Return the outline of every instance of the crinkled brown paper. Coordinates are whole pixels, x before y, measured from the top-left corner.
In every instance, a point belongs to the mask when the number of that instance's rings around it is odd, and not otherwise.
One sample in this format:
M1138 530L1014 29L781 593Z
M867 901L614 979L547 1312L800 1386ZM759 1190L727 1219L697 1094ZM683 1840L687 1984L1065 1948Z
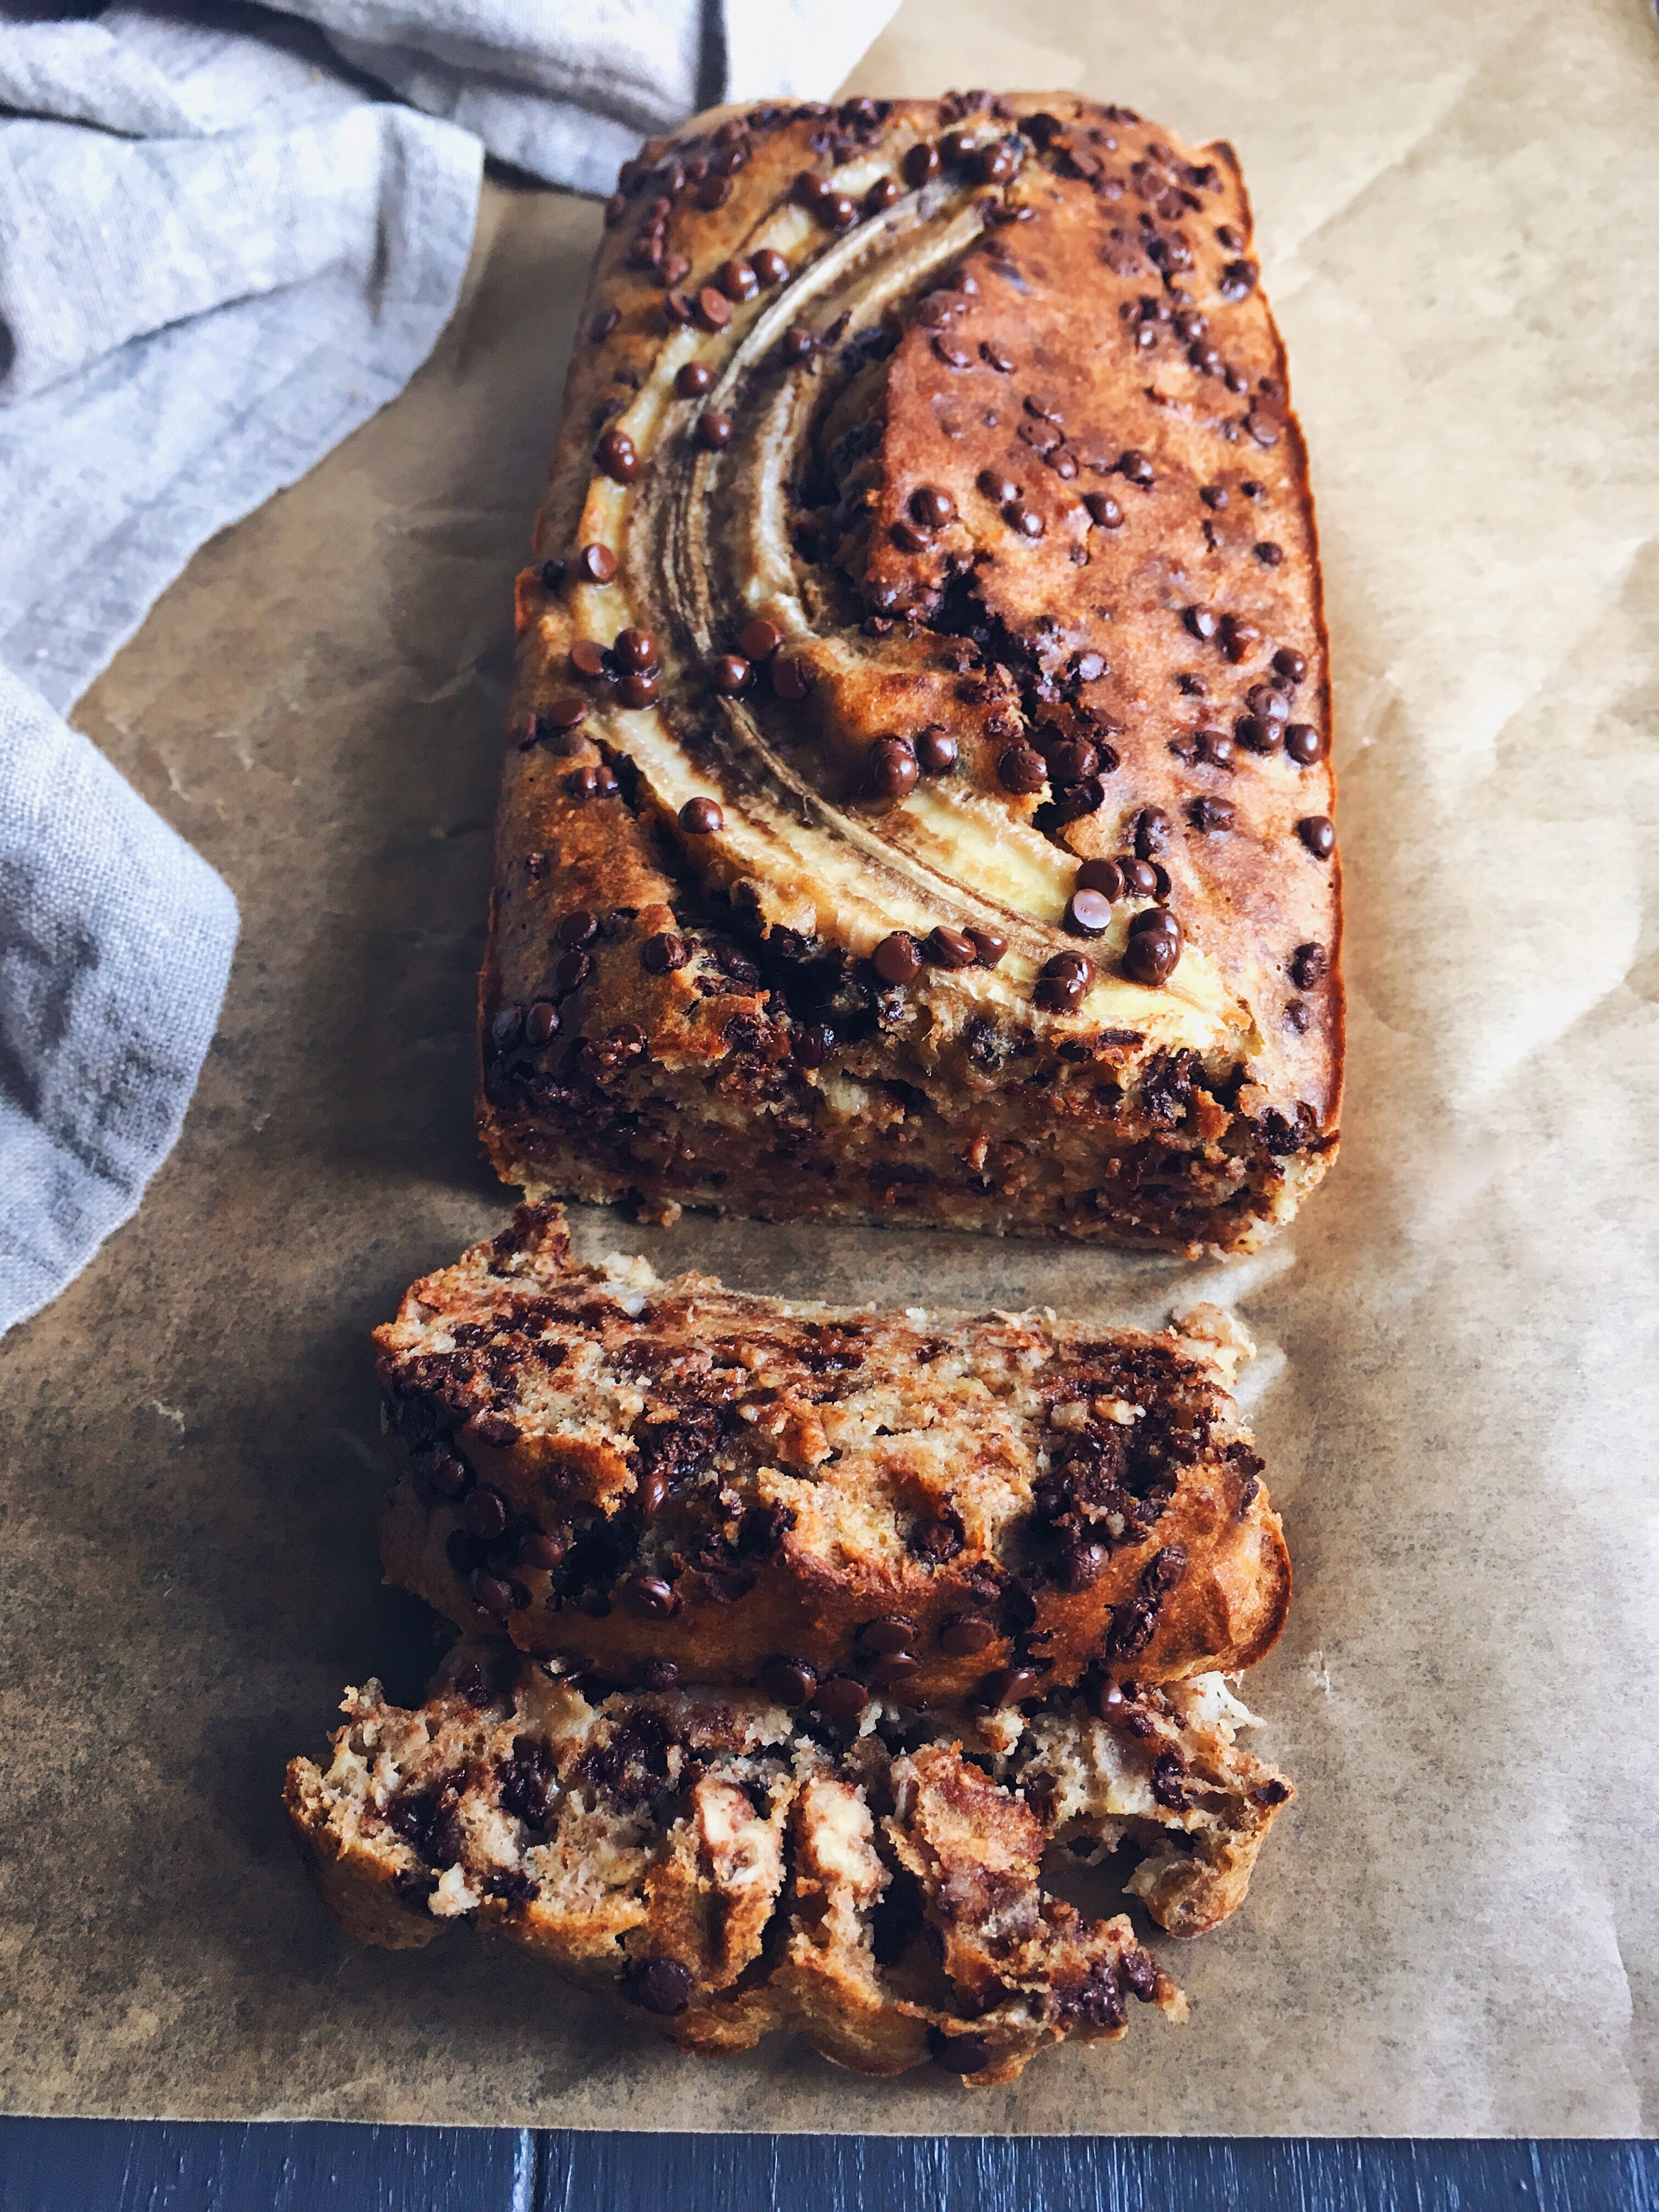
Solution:
M206 549L82 708L83 726L234 886L245 929L224 1018L180 1146L142 1208L64 1297L4 1343L4 2103L39 2112L880 2130L1639 2133L1656 2115L1654 1324L1656 708L1659 36L1642 0L1449 9L1433 0L1178 0L1170 7L908 0L854 88L935 91L945 82L1083 88L1241 150L1315 465L1338 680L1353 1055L1343 1162L1295 1230L1261 1260L1200 1268L1010 1241L581 1217L583 1249L634 1249L757 1289L1154 1319L1198 1291L1230 1298L1265 1346L1252 1389L1299 1577L1289 1632L1247 1688L1301 1789L1235 1922L1189 1948L1160 1943L1195 2001L1184 2031L1141 2013L1122 2045L1040 2059L1018 2087L972 2094L932 2072L869 2084L783 2045L714 2066L651 2047L514 1954L459 1934L420 1954L356 1951L327 1922L289 1844L277 1799L285 1758L322 1747L343 1685L380 1670L396 1694L418 1688L428 1649L417 1607L379 1588L373 1531L384 1475L367 1335L406 1283L502 1218L470 1133L471 1029L508 659L509 580L524 551L598 208L491 187L466 296L436 356L406 393L290 492Z

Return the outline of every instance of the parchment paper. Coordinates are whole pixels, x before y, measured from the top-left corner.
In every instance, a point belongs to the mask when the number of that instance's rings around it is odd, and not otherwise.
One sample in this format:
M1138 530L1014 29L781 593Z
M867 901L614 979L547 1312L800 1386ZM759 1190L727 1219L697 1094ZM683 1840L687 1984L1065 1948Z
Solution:
M718 2067L658 2051L512 1954L458 1936L420 1955L354 1951L325 1918L288 1844L276 1800L285 1757L322 1744L342 1686L376 1670L411 1695L428 1656L419 1608L378 1587L372 1530L383 1481L366 1333L409 1280L501 1218L470 1135L470 1031L507 661L508 580L522 553L597 208L492 187L456 325L411 389L297 488L206 550L82 707L83 726L233 883L246 922L228 1006L180 1147L138 1215L64 1298L3 1348L3 2102L18 2110L760 2129L1628 2133L1655 2118L1654 1386L1655 794L1658 36L1641 0L1445 9L1434 0L1295 0L1273 9L909 0L854 88L937 90L945 81L1078 85L1242 150L1316 465L1337 665L1354 1054L1342 1164L1293 1232L1261 1261L1203 1270L1009 1242L580 1218L581 1243L715 1267L744 1286L1152 1317L1217 1280L1264 1342L1257 1419L1299 1576L1288 1635L1248 1686L1302 1789L1236 1921L1173 1959L1196 2005L1184 2032L1140 2014L1122 2045L1040 2060L1019 2087L972 2097L933 2073L869 2085L781 2045Z

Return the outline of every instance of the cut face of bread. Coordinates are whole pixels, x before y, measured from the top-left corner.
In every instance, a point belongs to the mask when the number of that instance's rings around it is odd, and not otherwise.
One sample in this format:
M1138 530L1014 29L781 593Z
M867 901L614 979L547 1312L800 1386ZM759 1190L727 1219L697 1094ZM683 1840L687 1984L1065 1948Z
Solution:
M291 1763L285 1802L325 1899L349 1933L392 1948L427 1943L450 1921L477 1921L617 2002L685 2051L743 2051L772 2029L796 2030L826 2057L868 2074L893 2075L929 2059L976 2085L1013 2080L1033 2053L1054 2042L1116 2040L1125 2032L1129 1996L1182 2019L1186 2002L1121 1915L1096 1919L1043 1887L1044 1852L1140 1859L1127 1884L1167 1925L1193 1933L1236 1908L1267 1826L1292 1793L1286 1779L1235 1746L1243 1711L1214 1677L1156 1690L1115 1691L1097 1716L1076 1698L1052 1698L1036 1716L870 1713L860 1729L827 1728L751 1695L705 1687L605 1694L501 1645L463 1644L419 1711L389 1707L375 1683L348 1693L331 1764Z
M625 173L590 284L532 566L518 580L518 663L482 1006L481 1127L499 1172L533 1190L739 1210L1245 1249L1293 1212L1334 1156L1344 1038L1326 640L1307 462L1231 149L1189 149L1126 111L1054 94L959 102L859 103L836 118L773 107L700 117Z
M509 1231L415 1285L377 1341L389 1425L409 1451L382 1532L386 1572L470 1630L500 1626L526 1651L564 1655L635 1686L665 1663L687 1679L755 1682L781 1702L852 1719L871 1698L1018 1704L1080 1681L1167 1680L1251 1664L1279 1633L1291 1581L1282 1534L1227 1385L1238 1348L1218 1315L1188 1316L1184 1334L1110 1332L1023 1315L976 1317L860 1312L738 1295L695 1274L663 1283L638 1261L577 1266L557 1207L522 1208Z

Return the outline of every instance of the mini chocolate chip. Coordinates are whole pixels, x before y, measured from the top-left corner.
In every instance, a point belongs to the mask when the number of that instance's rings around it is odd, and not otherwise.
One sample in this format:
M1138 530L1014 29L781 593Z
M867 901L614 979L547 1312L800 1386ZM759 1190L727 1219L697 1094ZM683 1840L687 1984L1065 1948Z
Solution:
M708 392L714 381L714 372L706 364L695 361L683 364L675 379L675 388L679 396L687 399L700 397Z
M620 319L620 311L613 306L607 306L596 312L591 319L587 327L589 340L595 343L601 342L615 330Z
M1019 496L1019 487L1000 471L988 467L980 472L976 480L977 489L988 498L1001 507L1017 501Z
M1269 541L1259 541L1252 548L1255 558L1266 566L1275 567L1282 563L1284 557L1282 548L1275 543Z
M1020 167L1021 155L1018 139L1005 139L996 144L977 149L973 158L972 167L976 180L982 184L1000 184L1010 180Z
M615 775L606 764L589 763L576 769L565 779L564 788L568 795L576 801L615 795L618 788Z
M666 1618L676 1609L676 1595L672 1585L659 1577L639 1574L621 1584L617 1594L631 1611L647 1618Z
M1246 704L1250 713L1260 717L1281 721L1288 719L1289 708L1284 693L1275 686L1263 684L1251 686L1246 696Z
M1148 862L1132 855L1121 858L1118 863L1122 872L1126 891L1133 896L1152 896L1157 890L1157 872Z
M471 1592L477 1603L495 1618L505 1620L515 1609L514 1587L508 1581L488 1574L481 1568L474 1570L471 1579Z
M1042 789L1048 779L1048 769L1041 755L1025 744L1009 748L1001 754L997 763L1000 781L1008 792L1019 795L1030 795Z
M671 1480L665 1467L658 1466L640 1480L636 1493L636 1510L642 1522L648 1527L653 1522L670 1493Z
M1244 495L1255 501L1261 500L1265 495L1265 489L1260 483L1254 480L1244 480L1240 487Z
M940 165L939 155L933 144L919 143L908 149L903 157L902 168L905 180L914 189L919 189L937 175Z
M1269 755L1278 750L1283 741L1283 729L1279 722L1254 715L1239 717L1233 726L1239 743L1254 753Z
M789 275L789 264L781 254L770 248L763 248L751 256L751 265L763 287L769 289L784 282Z
M1116 501L1105 493L1092 492L1084 495L1083 504L1095 523L1103 528L1114 529L1120 527L1123 520L1122 510Z
M617 688L618 699L624 708L633 710L643 709L653 704L658 697L658 684L655 675L640 672L630 672L622 678Z
M1190 634L1202 641L1209 641L1216 636L1219 625L1218 619L1213 611L1206 607L1194 605L1185 611L1182 620Z
M929 543L929 533L902 517L891 525L889 532L890 542L902 551L913 555L926 551Z
M744 624L738 634L737 641L741 653L753 665L759 665L768 660L781 641L781 632L774 623L757 617Z
M916 1635L915 1623L902 1616L884 1616L866 1623L858 1632L858 1640L865 1650L889 1657L908 1651Z
M1200 754L1213 766L1231 769L1235 763L1236 750L1233 738L1223 732L1204 728L1197 732L1197 743Z
M595 585L605 586L613 580L617 571L617 558L609 548L602 544L594 544L583 547L576 557L576 567L583 580Z
M820 1068L826 1063L834 1049L836 1033L831 1026L823 1023L813 1023L794 1030L792 1036L792 1052L796 1061L804 1067L810 1069Z
M617 665L627 671L643 672L652 669L657 665L658 654L655 641L648 631L637 628L626 628L618 633L612 648Z
M689 800L683 805L677 817L679 829L686 835L702 836L718 834L724 826L723 811L716 802L708 798L699 797Z
M777 1704L790 1707L811 1702L817 1687L817 1674L808 1663L783 1657L775 1657L763 1664L757 1675L758 1685L764 1695Z
M532 1529L520 1540L517 1554L517 1564L528 1568L551 1571L561 1564L568 1547L563 1537Z
M956 502L948 492L937 486L921 485L912 493L908 503L910 515L916 523L928 529L936 530L945 528L957 518Z
M1213 511L1224 511L1229 504L1228 494L1224 487L1218 484L1210 484L1200 488L1200 496L1204 504Z
M902 797L916 786L920 771L915 754L908 742L893 736L878 739L869 747L866 766L866 781L872 793L889 798Z
M913 981L920 971L921 964L921 951L915 938L907 933L896 932L884 938L875 947L872 958L878 975L884 982L902 986Z
M1304 817L1297 823L1297 834L1307 848L1317 860L1328 860L1335 848L1335 830L1330 819L1323 816Z
M1237 664L1248 659L1255 644L1260 640L1261 633L1258 628L1234 616L1229 615L1223 617L1221 626L1221 641L1224 652L1229 661Z
M1328 969L1328 958L1324 948L1316 942L1309 942L1296 947L1289 964L1289 971L1298 989L1309 990L1322 980Z
M470 1492L462 1509L462 1520L468 1532L475 1537L486 1541L492 1540L503 1534L507 1525L508 1516L505 1502L498 1491L486 1485L479 1485Z
M752 264L742 257L736 257L725 263L716 273L714 282L727 299L735 303L747 302L757 296L760 289L759 278Z
M732 307L721 292L711 286L705 286L698 291L692 304L694 319L702 329L714 335L722 332L731 325Z
M556 697L541 710L537 720L559 731L573 728L586 719L588 712L588 702L578 694L568 694Z
M471 1472L464 1460L453 1451L437 1446L427 1476L433 1488L444 1497L454 1498L465 1492L472 1480Z
M1277 443L1283 429L1283 422L1271 410L1257 406L1251 410L1246 416L1245 428L1255 442L1265 447L1270 447Z
M922 772L930 775L943 775L957 767L959 756L957 741L941 727L935 726L921 731L915 742L915 758Z
M878 179L867 188L861 203L862 212L868 218L884 213L902 195L901 188L896 179L891 177L884 177Z
M810 678L805 665L796 658L780 656L771 662L769 670L771 686L775 696L787 703L797 703L805 699L810 686Z
M673 933L660 933L647 939L641 947L641 958L642 966L651 974L665 975L685 967L690 957L690 948L684 938Z
M963 933L975 946L977 965L994 969L1005 956L1008 949L1006 938L1000 933L976 926L969 927Z
M1291 647L1281 647L1274 652L1272 664L1275 671L1295 684L1300 683L1306 675L1306 659L1300 652Z
M628 1997L640 2007L659 2015L675 2018L689 2008L694 1987L692 1975L684 1965L668 1959L656 1958L635 1966L624 1984Z
M963 969L976 964L976 950L971 939L964 933L941 925L933 929L923 944L924 957L933 964L952 970Z
M577 641L569 649L568 660L573 672L585 678L596 678L605 672L605 649L595 641L585 639Z
M779 353L787 364L798 365L810 360L817 350L817 340L812 332L803 326L797 325L791 327L779 342Z
M708 665L707 672L712 689L724 696L738 696L749 689L752 682L752 669L747 660L735 654L716 656Z
M982 341L980 347L981 357L994 370L1000 374L1011 374L1016 367L1015 358L1003 346L993 341Z
M1150 861L1167 849L1171 830L1170 817L1160 807L1148 806L1140 810L1134 818L1133 826L1134 849L1137 857L1143 861Z
M1094 775L1100 763L1095 747L1082 739L1072 738L1048 746L1045 754L1050 781L1057 787L1081 782Z
M1036 1005L1048 1011L1070 1012L1076 1011L1085 994L1092 971L1074 956L1059 955L1046 963L1039 977L1034 995Z
M930 2032L933 2060L943 2070L962 2076L987 2071L997 2063L999 2054L996 2046L983 2036L968 2035L951 2037L936 2029Z
M696 428L696 441L706 450L715 451L722 449L731 442L734 428L732 417L718 411L708 411L699 417Z
M591 956L585 951L574 951L564 952L555 963L551 972L550 981L555 993L560 997L568 996L585 982L592 968Z
M1127 480L1143 489L1151 489L1155 480L1154 470L1148 456L1139 450L1132 448L1123 451L1116 465L1117 470Z
M1073 892L1065 909L1064 926L1072 933L1087 938L1097 938L1111 927L1112 901L1099 891L1083 890Z
M994 1707L1018 1703L1034 1695L1041 1685L1042 1676L1040 1669L1016 1665L999 1670L985 1677L979 1686L979 1694L983 1702Z
M1156 908L1137 915L1132 921L1124 955L1124 971L1134 981L1150 987L1162 986L1174 972L1182 953L1184 938L1177 918L1166 908Z
M537 1000L526 1009L524 1025L525 1041L533 1048L539 1049L550 1042L559 1028L559 1018L554 1006L547 1000Z
M1097 858L1086 860L1079 866L1075 880L1076 890L1100 895L1109 902L1115 902L1124 896L1125 882L1122 870L1112 860Z
M864 1685L848 1675L835 1675L820 1684L811 1702L814 1710L831 1726L848 1729L856 1725L868 1701L868 1692Z
M626 433L613 426L601 435L595 448L595 459L603 472L620 483L629 483L638 473L639 458L632 440Z
M933 340L933 350L936 356L947 366L958 370L968 368L972 365L973 355L968 347L957 338L939 336Z
M998 1632L994 1623L983 1616L969 1613L956 1616L944 1626L939 1638L941 1650L948 1656L960 1657L974 1656L996 1640Z
M1285 748L1286 754L1300 766L1311 766L1322 757L1325 749L1322 734L1313 726L1304 723L1288 725L1285 733Z
M1046 526L1040 513L1016 499L1008 502L1003 508L1003 518L1009 526L1028 538L1039 538L1044 535Z
M1200 797L1189 801L1187 810L1188 819L1194 829L1204 834L1212 834L1230 831L1234 826L1235 809L1231 802L1221 798Z
M696 198L698 207L704 211L712 211L722 206L731 195L732 186L728 178L716 175L705 179L696 188Z

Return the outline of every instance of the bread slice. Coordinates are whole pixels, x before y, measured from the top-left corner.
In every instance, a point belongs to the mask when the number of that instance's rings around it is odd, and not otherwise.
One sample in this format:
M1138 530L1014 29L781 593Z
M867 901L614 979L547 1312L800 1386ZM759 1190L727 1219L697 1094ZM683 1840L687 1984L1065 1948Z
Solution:
M411 1288L395 1322L375 1332L387 1424L409 1455L382 1532L386 1573L469 1629L501 1627L526 1651L564 1656L631 1686L665 1662L688 1680L758 1683L780 1699L854 1719L870 1698L1018 1704L1083 1680L1160 1680L1252 1664L1279 1633L1291 1586L1282 1531L1227 1384L1246 1340L1213 1308L1159 1335L1017 1315L885 1314L744 1296L693 1273L664 1283L638 1260L576 1265L561 1211L522 1207L508 1230Z
M348 1692L331 1763L291 1762L285 1802L326 1902L349 1934L389 1948L425 1944L456 1920L494 1929L690 2052L747 2050L769 2030L796 2030L828 2057L870 2075L894 2075L929 2059L976 2086L1010 2081L1048 2044L1117 2040L1125 2032L1129 1995L1182 2020L1186 2001L1121 1914L1096 1918L1044 1887L1044 1853L1139 1860L1127 1884L1167 1926L1194 1933L1237 1908L1267 1826L1292 1794L1286 1778L1236 1747L1243 1711L1214 1676L1156 1690L1103 1692L1098 1711L1058 1694L1037 1713L871 1715L857 1732L828 1728L760 1698L715 1687L610 1692L501 1645L459 1645L420 1711L388 1706L376 1682Z
M1058 94L735 109L697 118L625 167L589 288L534 547L517 590L519 646L482 1004L481 1129L498 1171L532 1190L740 1212L1246 1249L1293 1212L1334 1157L1344 1043L1327 648L1308 465L1231 148L1190 149L1128 111Z

